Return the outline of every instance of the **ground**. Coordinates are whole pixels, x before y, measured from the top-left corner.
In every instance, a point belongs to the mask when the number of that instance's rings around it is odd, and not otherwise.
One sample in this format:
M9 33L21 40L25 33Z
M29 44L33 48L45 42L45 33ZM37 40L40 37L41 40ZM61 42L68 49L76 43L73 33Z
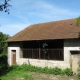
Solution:
M6 76L4 75L3 78L0 79L0 80L79 80L78 77L75 75L74 76L66 76L66 75L54 75L54 74L44 74L44 73L39 73L39 72L27 72L25 73L23 72L20 74L17 73L17 75L15 76L15 72L13 76L12 75L13 73L11 72L12 74L10 75L10 74L9 75L6 75ZM29 78L26 78L27 77L27 75L30 75ZM24 76L22 79L21 75ZM5 77L4 77L5 76Z
M47 74L41 73L31 72L28 74L32 75L33 79L31 80L78 80L77 77L78 76L72 76L60 75Z

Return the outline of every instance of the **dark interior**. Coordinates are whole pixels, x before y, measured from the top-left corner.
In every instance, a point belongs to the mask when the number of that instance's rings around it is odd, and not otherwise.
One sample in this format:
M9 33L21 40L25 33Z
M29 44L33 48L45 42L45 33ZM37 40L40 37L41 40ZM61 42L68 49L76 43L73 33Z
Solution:
M23 44L23 48L43 48L43 44L46 43L48 45L44 47L50 49L51 49L55 48L53 49L63 49L63 40L48 40L44 41L24 41Z
M24 41L23 44L23 50L22 48L23 54L23 58L28 58L37 59L41 59L54 60L64 60L63 49L63 40L48 40L44 41Z

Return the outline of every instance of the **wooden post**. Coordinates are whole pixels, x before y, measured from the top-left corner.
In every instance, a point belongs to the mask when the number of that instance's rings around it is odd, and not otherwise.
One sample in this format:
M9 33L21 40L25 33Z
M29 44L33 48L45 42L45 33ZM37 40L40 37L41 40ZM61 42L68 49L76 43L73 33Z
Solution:
M39 60L40 58L40 41L39 43Z

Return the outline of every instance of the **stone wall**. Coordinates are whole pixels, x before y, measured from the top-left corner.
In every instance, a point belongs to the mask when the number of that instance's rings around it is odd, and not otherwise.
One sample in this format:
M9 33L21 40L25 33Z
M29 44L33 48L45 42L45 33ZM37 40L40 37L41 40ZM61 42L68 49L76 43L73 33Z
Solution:
M64 48L65 62L66 62L71 65L69 65L70 67L70 69L71 67L74 73L77 73L78 63L80 60L80 39L71 39L69 40L64 40Z
M21 46L17 43L8 43L8 64L11 65L12 65L12 58L13 60L12 54L12 50L16 50L16 64L19 59L20 47Z
M25 63L30 64L34 66L45 67L59 67L63 69L69 66L69 65L64 62L65 61L61 61L49 60L45 60L33 59L28 59L20 58L18 61L19 66L20 65L24 63L25 65Z

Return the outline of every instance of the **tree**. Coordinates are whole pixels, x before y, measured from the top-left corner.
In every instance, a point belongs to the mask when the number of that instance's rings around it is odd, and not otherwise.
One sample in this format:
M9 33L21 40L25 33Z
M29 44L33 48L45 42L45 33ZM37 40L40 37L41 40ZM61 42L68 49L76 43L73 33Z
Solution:
M4 41L7 40L10 36L6 34L3 34L1 31L0 34L0 54L3 53L7 53L7 48L8 44Z
M3 34L1 31L0 33L0 75L6 74L8 70L7 55L6 56L7 52L7 50L8 44L4 41L7 40L10 36L6 34Z
M0 0L0 11L3 11L8 12L9 15L9 11L8 7L11 6L8 2L11 0ZM4 3L1 3L2 2Z
M80 15L77 19L76 17L77 25L77 27L80 23Z

